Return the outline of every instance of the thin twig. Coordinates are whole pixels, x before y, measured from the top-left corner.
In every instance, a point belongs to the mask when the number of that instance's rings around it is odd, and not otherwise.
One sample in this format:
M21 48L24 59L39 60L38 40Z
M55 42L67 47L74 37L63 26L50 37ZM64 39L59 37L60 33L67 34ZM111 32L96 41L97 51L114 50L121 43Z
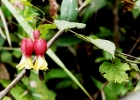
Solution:
M5 19L2 11L0 7L0 16L2 20L5 30L6 36L7 36L7 40L9 44L10 47L12 47L11 41L9 33L8 27L6 23L6 19Z
M81 0L77 0L79 6L80 4L80 7L83 3L83 1Z
M15 48L11 47L13 48L7 47L0 47L0 50L19 50L20 52L20 48Z
M5 40L6 38L6 37L3 32L0 26L0 34Z
M102 100L106 100L104 91L102 90L101 89L101 94Z
M140 58L127 54L120 52L116 51L114 52L128 57L131 58L138 60L140 60Z
M48 48L61 36L59 35L63 35L61 34L65 31L63 30L59 30L56 34L47 44L47 48Z
M140 35L139 37L135 43L132 48L129 52L130 55L140 40Z
M114 44L115 42L116 48L119 48L119 43L118 43L120 39L119 28L118 22L119 20L118 12L119 0L114 0L113 5L112 11L113 17L113 33L114 31L113 40Z
M101 91L101 95L104 95L102 94L103 90L108 83L108 81L106 81L101 87L94 95L94 99L96 100L96 99L98 96ZM104 97L103 98L102 96L103 100L105 100Z
M26 72L24 68L24 70L10 83L3 91L0 92L0 100L2 100L2 99L12 88L13 87L23 78Z
M114 55L117 57L124 60L125 61L129 63L140 64L140 62L135 61L127 59L128 58L124 58L118 55Z

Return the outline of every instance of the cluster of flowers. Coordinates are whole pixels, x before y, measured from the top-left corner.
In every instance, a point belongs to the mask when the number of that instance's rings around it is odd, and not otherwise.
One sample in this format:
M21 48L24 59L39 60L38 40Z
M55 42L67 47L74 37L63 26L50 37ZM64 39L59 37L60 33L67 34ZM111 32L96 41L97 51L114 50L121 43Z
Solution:
M24 38L21 42L20 47L23 54L20 63L15 67L19 69L19 70L25 68L28 70L29 69L33 69L37 72L41 71L45 71L48 70L48 66L47 68L48 65L44 57L45 52L46 54L47 48L47 44L45 40L41 38L39 38L40 36L40 31L38 30L34 30L33 32L33 36L34 40L33 40L30 38ZM37 57L35 64L33 64L31 57L31 56L33 52L36 54L36 59Z

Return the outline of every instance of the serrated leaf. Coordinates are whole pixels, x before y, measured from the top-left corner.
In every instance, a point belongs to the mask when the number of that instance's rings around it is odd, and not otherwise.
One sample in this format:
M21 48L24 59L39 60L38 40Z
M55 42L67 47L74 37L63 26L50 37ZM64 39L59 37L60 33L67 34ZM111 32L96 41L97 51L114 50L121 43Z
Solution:
M92 43L101 49L102 49L106 51L111 54L114 59L115 57L114 55L115 51L116 48L115 45L113 42L107 40L94 38L93 36L89 36L91 37L87 37L91 42Z
M77 37L82 39L88 42L91 42L92 43L101 49L104 49L102 50L106 51L111 54L114 59L115 57L114 55L115 51L116 48L114 43L110 41L102 39L100 39L94 35L92 36L86 36L79 34L75 34Z
M77 19L78 11L78 7L77 0L63 0L61 6L61 20L71 21L75 21L76 17Z
M25 23L24 22L32 20L34 17L35 16L30 16L26 18L19 24Z
M54 20L54 23L58 28L60 30L68 29L72 28L76 28L81 29L86 27L86 24L73 22L64 21L63 19L63 21L59 20Z
M47 30L52 29L58 28L53 24L41 24L43 25L39 25L37 28L39 31L40 29L41 36L39 37L45 38L49 31Z
M109 81L113 81L118 83L127 82L128 82L128 74L125 72L128 70L130 70L129 65L126 63L121 63L120 59L119 61L118 59L114 64L107 61L102 63L99 68L99 71L102 75L103 73L104 78L105 78Z
M33 6L30 2L24 1L23 0L23 4L26 6Z
M140 72L140 70L137 64L131 63L130 62L130 66L133 68L138 72Z

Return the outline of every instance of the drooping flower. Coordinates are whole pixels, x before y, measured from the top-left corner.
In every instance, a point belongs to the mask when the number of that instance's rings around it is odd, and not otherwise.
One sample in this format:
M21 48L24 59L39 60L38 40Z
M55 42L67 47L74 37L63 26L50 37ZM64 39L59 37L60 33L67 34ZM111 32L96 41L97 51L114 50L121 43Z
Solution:
M24 38L21 43L20 46L21 50L23 54L20 62L20 63L15 67L19 69L19 70L24 68L25 66L26 69L30 69L33 68L33 64L31 58L31 57L33 50L33 43L32 39L26 38Z
M45 40L41 38L39 39L38 35L39 37L38 33L39 34L41 33L39 31L35 31L34 33L33 31L33 36L35 40L34 41L34 51L36 55L37 59L34 65L35 72L36 70L38 72L40 70L44 70L44 71L48 70L48 66L47 68L48 65L45 59L44 55L46 52L47 48L47 44Z

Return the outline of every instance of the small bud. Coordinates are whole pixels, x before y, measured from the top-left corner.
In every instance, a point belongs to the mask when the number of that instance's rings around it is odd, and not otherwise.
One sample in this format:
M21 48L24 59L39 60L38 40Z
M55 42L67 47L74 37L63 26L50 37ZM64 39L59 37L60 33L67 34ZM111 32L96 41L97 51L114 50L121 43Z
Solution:
M34 29L33 34L34 39L39 39L40 35L40 31L39 30L35 30Z

